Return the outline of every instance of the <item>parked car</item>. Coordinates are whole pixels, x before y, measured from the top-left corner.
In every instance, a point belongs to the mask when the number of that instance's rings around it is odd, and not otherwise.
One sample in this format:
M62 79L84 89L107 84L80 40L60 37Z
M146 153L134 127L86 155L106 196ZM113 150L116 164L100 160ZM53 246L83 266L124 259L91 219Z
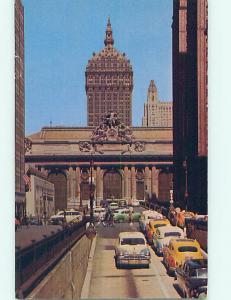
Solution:
M131 206L135 207L139 207L140 205L140 204L139 200L136 200L134 198L131 202Z
M139 221L141 214L139 212L135 212L129 208L125 208L123 209L119 209L114 211L113 213L114 217L113 215L114 222L129 222L130 220L130 215L131 217L131 221Z
M111 202L109 205L109 209L111 210L115 210L119 208L119 206L117 202Z
M149 268L149 265L151 261L151 257L149 249L144 236L141 232L121 232L117 240L115 247L115 259L116 267L118 268L124 266L143 266Z
M162 214L159 213L155 211L151 210L146 210L142 212L141 215L139 222L141 232L145 233L146 231L146 226L150 220L159 219L163 218Z
M156 250L157 255L162 255L163 253L163 248L169 245L170 240L174 238L177 239L184 238L185 236L184 231L180 228L176 226L168 225L165 226L157 228L155 233L153 235L153 245L155 252Z
M126 207L127 205L127 204L126 200L122 199L118 201L119 208L120 207Z
M170 240L169 245L163 248L163 262L165 265L168 273L171 274L174 272L177 267L182 267L184 263L187 259L203 259L203 257L199 243L195 240L191 239L174 239Z
M175 274L175 278L177 281L177 283L182 292L184 297L189 298L196 298L203 292L205 296L207 293L207 283L208 279L207 266L207 259L190 259L185 262L182 268L176 268Z
M66 218L66 222L69 223L79 222L82 221L82 214L78 211L74 210L70 209L72 210L63 211L59 211L57 214L50 217L50 223L55 225L60 224L62 224L64 222L64 218Z
M42 225L42 221L37 218L33 217L34 218L29 218L28 223L31 225Z
M99 220L99 219L103 220L105 217L106 213L106 209L103 207L96 207L95 209L94 207L93 215L95 220Z
M147 223L146 228L146 236L149 243L152 244L153 240L153 234L155 234L157 228L160 227L165 226L169 224L170 224L169 220L165 218L166 219L163 218L159 219L151 220Z

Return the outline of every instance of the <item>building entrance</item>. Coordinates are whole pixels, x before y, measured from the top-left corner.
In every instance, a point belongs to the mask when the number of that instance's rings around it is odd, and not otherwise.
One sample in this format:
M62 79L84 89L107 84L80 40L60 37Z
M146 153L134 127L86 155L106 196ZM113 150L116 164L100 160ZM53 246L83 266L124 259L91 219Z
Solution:
M122 197L122 179L121 175L118 171L114 170L110 170L105 173L103 179L103 195L104 199L110 199L112 198L117 199L121 199Z

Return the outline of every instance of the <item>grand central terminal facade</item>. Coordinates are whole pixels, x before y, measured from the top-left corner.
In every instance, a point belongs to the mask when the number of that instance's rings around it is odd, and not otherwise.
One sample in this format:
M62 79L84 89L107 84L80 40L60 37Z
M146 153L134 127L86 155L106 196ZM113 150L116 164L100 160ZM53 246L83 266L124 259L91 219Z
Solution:
M172 145L172 128L132 127L131 128L120 123L115 114L106 115L98 127L43 127L40 132L30 135L28 138L31 143L31 147L28 147L25 157L26 164L36 168L45 174L48 180L54 184L55 188L55 210L75 208L88 203L90 190L90 179L94 184L94 197L97 203L104 199L124 199L128 202L136 199L139 200L151 201L157 199L160 201L169 201L170 197L170 191L172 184L172 166L173 162Z

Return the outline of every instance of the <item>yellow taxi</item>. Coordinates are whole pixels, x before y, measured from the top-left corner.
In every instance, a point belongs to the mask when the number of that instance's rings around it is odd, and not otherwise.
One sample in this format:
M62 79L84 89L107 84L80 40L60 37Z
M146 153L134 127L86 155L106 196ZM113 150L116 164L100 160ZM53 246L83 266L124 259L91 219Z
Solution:
M156 229L159 227L165 226L169 224L170 224L169 220L164 218L160 218L160 219L151 220L147 223L146 228L146 234L147 240L151 245L153 241L153 236L156 232Z
M170 240L169 245L163 248L163 262L165 265L168 273L170 274L174 272L177 267L182 267L182 266L187 259L203 259L203 257L199 243L196 240L192 239L174 239Z

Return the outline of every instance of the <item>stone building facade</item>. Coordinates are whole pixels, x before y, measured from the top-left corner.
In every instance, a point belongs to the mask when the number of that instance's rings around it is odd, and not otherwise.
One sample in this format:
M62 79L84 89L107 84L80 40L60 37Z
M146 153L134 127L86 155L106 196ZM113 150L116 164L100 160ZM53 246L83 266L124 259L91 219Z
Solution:
M120 199L126 199L128 202L134 199L144 200L145 196L150 201L157 198L164 201L169 200L172 177L172 130L167 128L156 129L137 127L132 128L113 122L112 118L107 121L107 117L102 127L102 123L94 129L87 127L82 128L70 127L45 127L39 132L34 134L29 137L32 141L32 149L26 153L26 162L39 170L46 172L48 179L55 185L55 209L76 208L89 202L89 180L91 172L94 179L95 187L95 198L98 204L100 200L109 198Z
M164 102L159 100L156 86L154 82L154 80L151 80L148 90L147 97L147 101L144 105L144 115L142 119L142 126L147 127L172 127L172 102Z
M93 53L93 57L88 62L85 75L86 79L86 83L85 85L87 97L88 126L95 126L99 125L102 116L107 112L116 112L121 120L126 125L131 126L132 122L132 101L133 79L133 73L131 63L126 57L125 53L121 53L114 48L114 42L110 19L108 19L106 31L106 36L104 41L105 47L98 53Z
M15 3L15 211L16 215L22 215L24 210L25 204L25 183L23 178L25 170L24 159L24 145L25 125L24 116L25 112L24 107L24 8L20 0L16 0Z
M47 178L43 178L37 175L30 175L30 182L31 180L30 188L26 193L26 213L28 217L32 217L37 219L41 221L44 217L46 218L50 218L50 216L55 214L55 200L54 196L55 192L54 188L54 184L48 181Z
M173 9L172 39L173 51L173 138L174 142L173 146L174 160L174 184L175 200L183 206L205 213L207 212L207 154L208 132L208 117L207 113L208 97L207 82L208 54L208 5L207 0L199 0L195 1L185 0L173 0Z

